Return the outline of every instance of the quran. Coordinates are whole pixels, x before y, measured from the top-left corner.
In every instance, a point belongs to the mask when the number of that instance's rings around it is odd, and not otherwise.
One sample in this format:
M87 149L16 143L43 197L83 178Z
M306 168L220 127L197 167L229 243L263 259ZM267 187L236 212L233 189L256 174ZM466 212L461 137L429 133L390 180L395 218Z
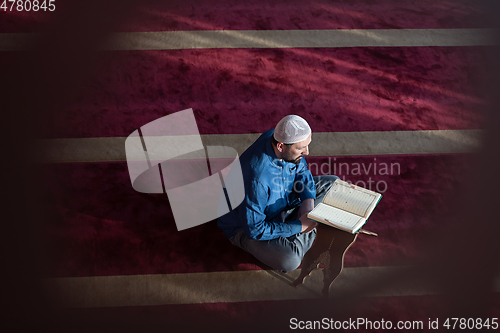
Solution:
M368 218L382 197L381 194L346 182L339 179L337 179L324 197L322 202L317 205L312 211L308 213L307 217L311 219L353 234L357 232L366 222Z

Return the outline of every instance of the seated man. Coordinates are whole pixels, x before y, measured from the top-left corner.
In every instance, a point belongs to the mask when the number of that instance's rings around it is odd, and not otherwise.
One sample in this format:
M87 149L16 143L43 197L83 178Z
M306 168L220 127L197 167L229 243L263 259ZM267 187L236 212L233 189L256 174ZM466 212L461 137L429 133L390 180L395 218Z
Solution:
M311 141L311 129L304 119L295 115L289 115L280 120L274 129L264 133L241 155L240 160L245 189L245 199L238 207L218 219L218 225L233 244L250 253L260 261L273 268L285 272L296 269L300 264L303 257L313 244L316 234L316 222L307 218L307 214L320 202L337 177L333 176L312 177L304 157L309 154L308 146Z

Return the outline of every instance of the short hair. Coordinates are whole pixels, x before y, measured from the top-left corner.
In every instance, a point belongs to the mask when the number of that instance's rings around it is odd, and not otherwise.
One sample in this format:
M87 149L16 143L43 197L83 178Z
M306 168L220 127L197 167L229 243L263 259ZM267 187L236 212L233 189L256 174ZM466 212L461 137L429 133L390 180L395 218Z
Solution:
M271 137L271 142L273 146L277 146L278 142L275 138L274 135L274 133ZM293 145L293 143L289 144L282 143L286 146L289 147Z

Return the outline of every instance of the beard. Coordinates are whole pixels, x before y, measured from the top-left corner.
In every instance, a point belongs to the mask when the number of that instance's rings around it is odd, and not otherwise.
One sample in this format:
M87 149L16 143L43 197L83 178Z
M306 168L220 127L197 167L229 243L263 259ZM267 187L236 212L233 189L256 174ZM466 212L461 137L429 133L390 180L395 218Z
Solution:
M291 148L287 147L286 148L283 155L283 160L289 163L293 163L294 164L299 165L303 155L301 154L296 155L296 153L293 153Z
M283 159L283 160L290 163L295 163L293 164L299 165L301 160L302 156L300 156L294 159L284 158Z

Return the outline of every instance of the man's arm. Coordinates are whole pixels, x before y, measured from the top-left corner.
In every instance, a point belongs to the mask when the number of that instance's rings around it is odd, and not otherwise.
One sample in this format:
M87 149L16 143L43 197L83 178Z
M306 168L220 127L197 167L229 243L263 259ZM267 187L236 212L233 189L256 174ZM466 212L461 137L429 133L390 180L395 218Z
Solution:
M254 181L249 184L250 188L243 203L246 208L241 210L242 218L244 222L244 227L246 235L250 238L258 240L268 240L277 238L281 236L286 237L302 232L302 224L300 220L291 221L287 223L283 223L280 221L270 221L266 220L267 216L264 212L268 204L269 196L268 189L257 181Z
M314 209L314 199L307 199L302 202L298 212L299 219L302 225L302 229L301 232L304 233L308 233L312 231L316 226L317 222L308 218L307 219L307 214Z
M299 219L302 225L302 229L301 233L308 233L314 230L317 225L317 222L307 217L307 214L304 214L304 215L299 218L301 219Z
M309 233L316 227L317 223L313 220L307 218L307 214L314 209L314 203L316 196L316 189L315 185L314 180L311 173L307 168L307 164L305 160L302 161L304 162L299 165L299 169L296 175L295 180L296 182L300 182L304 185L300 187L295 187L303 190L299 194L301 201L301 205L298 212L299 219L302 225L301 233Z
M295 183L294 188L297 191L302 203L309 199L316 199L316 187L311 172L308 170L306 160L302 159L301 163L298 165L294 183ZM314 207L314 201L313 204Z
M303 201L302 202L300 207L298 211L298 215L296 215L300 217L303 216L305 214L307 214L314 209L314 199L310 198Z
M306 199L301 205L298 212L299 219L301 223L302 227L301 233L308 233L312 231L316 227L317 223L313 220L307 218L307 214L314 208L314 199ZM285 212L284 210L281 214L282 221L284 222L285 220Z

